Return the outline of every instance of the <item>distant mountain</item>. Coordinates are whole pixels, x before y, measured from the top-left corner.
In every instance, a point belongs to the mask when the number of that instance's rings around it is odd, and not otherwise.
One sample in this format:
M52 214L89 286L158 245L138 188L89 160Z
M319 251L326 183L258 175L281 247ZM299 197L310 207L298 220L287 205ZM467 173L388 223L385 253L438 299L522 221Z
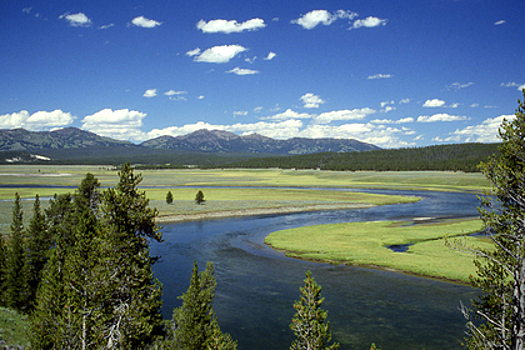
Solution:
M23 129L4 130L0 130L0 151L31 151L51 149L86 148L95 147L102 147L106 148L110 147L119 146L136 147L133 143L126 141L120 141L105 137L99 136L93 133L71 127L49 132L34 132Z
M204 129L199 130L187 135L174 137L170 136L163 136L143 142L140 146L149 148L224 153L239 153L272 154L286 155L305 154L324 152L348 152L378 150L379 147L352 139L320 139L294 138L286 140L278 140L255 134L244 136L240 136L230 132L217 130L212 131Z

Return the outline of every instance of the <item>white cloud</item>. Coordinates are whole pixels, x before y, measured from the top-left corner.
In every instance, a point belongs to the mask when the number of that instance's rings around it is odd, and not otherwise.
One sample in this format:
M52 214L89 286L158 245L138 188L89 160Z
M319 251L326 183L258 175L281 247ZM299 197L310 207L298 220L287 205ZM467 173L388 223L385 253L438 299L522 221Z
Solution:
M390 106L385 106L387 107L382 110L381 111L381 112L386 113L387 113L393 110L396 110L396 107Z
M288 109L284 112L273 116L265 117L264 117L260 119L267 120L284 120L303 119L310 119L314 117L315 115L310 114L306 113L299 113L294 111L290 109Z
M163 94L167 96L182 95L187 94L187 91L178 91L170 90L166 92Z
M276 53L272 52L268 52L270 53L263 59L266 60L271 60L276 57Z
M469 106L469 107L474 108L479 107L479 103L474 103Z
M233 113L234 117L239 116L244 116L248 115L248 112L246 111L234 111Z
M201 20L197 23L197 28L204 33L238 33L246 31L252 31L261 29L267 27L263 19L258 18L254 18L249 20L245 22L239 23L235 20L228 21L223 19L211 20L208 22Z
M525 84L521 84L514 82L510 82L506 83L501 83L500 86L507 87L517 87L518 90L521 91L524 89L525 89Z
M384 26L388 23L386 19L382 19L375 17L370 16L365 19L361 19L357 20L353 23L352 28L355 29L362 27L371 28L380 26Z
M110 137L117 139L140 140L144 138L144 133L140 129L142 126L142 120L147 114L127 109L116 110L104 109L94 114L87 116L82 120L83 123L82 128L100 135Z
M385 119L380 120L378 119L369 121L371 122L369 123L378 124L401 124L414 122L414 118L410 117L406 117L408 118L404 118L397 120Z
M470 119L468 117L464 116L457 116L446 114L434 114L436 115L428 116L420 116L418 117L417 122L427 123L438 122L462 121Z
M460 130L459 129L451 133L449 138L443 140L445 141L450 141L479 142L500 142L501 140L499 137L498 131L504 119L511 121L515 118L515 115L503 115L498 117L486 119L482 124L471 126L465 128Z
M256 61L257 57L257 56L252 57L254 58L245 58L245 61L251 64L252 64Z
M452 89L457 90L466 88L474 84L473 82L470 82L462 84L458 82L455 82L454 84L453 82L449 88L450 89Z
M407 99L403 99L398 103L401 104L406 104L410 103L411 99L409 98L405 98Z
M367 79L371 80L380 79L386 79L391 78L394 76L390 74L375 74L377 75L372 75L367 77Z
M314 122L320 124L327 124L333 121L337 121L358 120L363 119L368 115L376 113L376 111L372 109L368 108L361 108L363 109L345 110L340 110L336 111L326 112L314 117Z
M259 107L256 107L252 110L256 113L260 113L261 112L263 108L262 106L257 106Z
M157 96L157 90L155 89L148 89L148 91L147 89L143 95L143 97L150 98Z
M388 105L392 105L395 104L395 101L384 101L380 103L381 108L383 108Z
M258 74L261 72L256 70L246 69L237 67L225 73L232 73L238 75L251 75Z
M320 96L315 95L312 93L307 93L299 98L302 100L304 104L303 108L309 108L307 109L315 108L319 108L319 104L324 104L326 102L319 97Z
M325 10L314 10L293 21L292 19L291 23L300 25L304 28L309 30L315 28L318 24L329 25L339 19L354 19L357 15L356 13L349 11L340 10L334 13L331 13Z
M132 24L139 27L146 28L153 28L162 24L162 22L160 22L150 19L148 19L143 16L138 16L140 17L137 17L132 20Z
M205 96L201 95L196 98L200 100L201 100L205 98Z
M186 54L189 56L195 56L194 61L198 62L217 63L227 63L237 55L242 52L248 50L244 47L239 45L225 45L221 46L215 46L208 49L201 53L199 48L189 51Z
M495 21L494 25L501 25L506 23L506 21L504 20L500 20L496 22Z
M200 55L201 51L201 49L200 48L196 48L194 49L187 52L186 51L186 55L191 57L195 56Z
M59 19L64 19L68 21L71 26L78 27L89 27L92 23L90 19L83 13L80 12L76 14L72 14L66 13L60 16L59 15Z
M423 105L423 107L428 107L432 108L437 107L442 107L445 103L446 102L438 99L433 99L431 100L427 100Z
M28 130L36 131L58 127L67 126L73 122L74 118L69 112L64 112L60 110L55 110L50 112L44 111L39 111L31 115L25 109L19 112L10 114L0 115L0 128L10 129L15 128L24 128Z
M108 29L115 26L116 25L112 23L107 25L103 25L99 27L98 28L98 29L103 30Z

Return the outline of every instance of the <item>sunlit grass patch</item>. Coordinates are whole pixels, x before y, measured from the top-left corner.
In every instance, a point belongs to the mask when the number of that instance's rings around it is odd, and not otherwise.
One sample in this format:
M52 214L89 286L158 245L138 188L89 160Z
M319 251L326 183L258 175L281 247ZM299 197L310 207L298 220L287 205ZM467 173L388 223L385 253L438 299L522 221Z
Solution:
M0 308L0 339L3 339L6 343L6 345L11 346L19 345L28 348L29 346L29 338L27 333L26 333L29 328L29 320L28 316L19 314L19 313L13 310L1 307Z
M473 263L473 255L451 249L445 244L447 238L462 236L466 245L491 249L492 245L484 239L466 235L481 230L482 224L479 219L472 220L447 220L440 222L432 222L418 223L391 221L350 223L328 225L310 226L275 232L266 237L265 243L273 247L284 251L291 257L328 262L382 267L427 276L468 282L469 276L475 274L476 269ZM395 252L387 247L393 245L406 245L410 245L405 253Z

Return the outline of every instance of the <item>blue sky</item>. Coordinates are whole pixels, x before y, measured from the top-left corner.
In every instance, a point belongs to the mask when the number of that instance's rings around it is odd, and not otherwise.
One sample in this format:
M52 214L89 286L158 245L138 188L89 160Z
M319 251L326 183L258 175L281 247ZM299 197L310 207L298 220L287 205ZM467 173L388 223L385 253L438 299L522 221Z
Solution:
M525 84L525 1L460 0L252 1L191 0L187 1L3 1L0 13L0 129L22 128L37 131L73 126L114 138L138 142L164 135L184 135L202 128L226 130L240 135L254 133L280 139L298 137L319 138L324 137L353 138L387 148L410 147L449 143L497 141L497 130L503 118L513 115Z

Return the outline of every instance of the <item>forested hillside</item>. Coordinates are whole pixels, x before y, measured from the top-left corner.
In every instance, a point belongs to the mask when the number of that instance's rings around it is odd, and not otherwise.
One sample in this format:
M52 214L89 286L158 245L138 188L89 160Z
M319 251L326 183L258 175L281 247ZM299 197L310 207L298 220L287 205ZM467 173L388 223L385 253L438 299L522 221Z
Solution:
M479 171L478 166L481 161L485 161L491 155L497 153L498 144L469 143L465 144L442 145L417 148L409 148L347 153L338 153L330 152L305 155L251 159L233 163L214 166L221 168L279 168L312 169L346 171L368 170L373 171L423 171L427 170L446 171L459 171L472 172Z

